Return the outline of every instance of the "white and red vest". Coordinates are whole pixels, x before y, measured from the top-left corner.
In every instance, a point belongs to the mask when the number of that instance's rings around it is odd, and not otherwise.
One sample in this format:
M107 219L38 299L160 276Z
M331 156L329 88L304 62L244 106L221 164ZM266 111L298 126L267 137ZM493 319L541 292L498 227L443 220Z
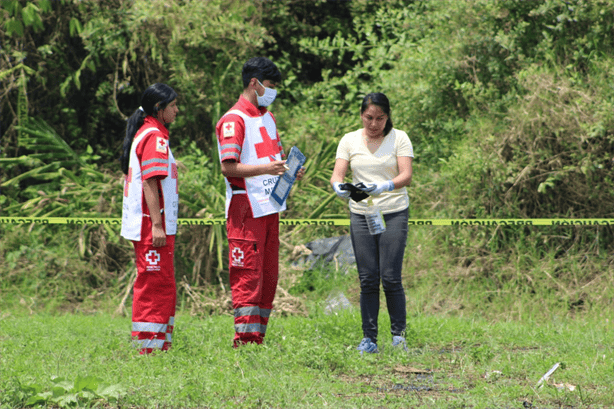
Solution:
M124 188L122 220L121 236L129 240L136 241L141 241L141 233L143 217L146 217L143 212L144 202L141 166L136 153L137 147L147 134L154 131L160 131L156 128L152 127L144 130L135 137L131 147L129 163L129 172L124 181ZM177 178L177 166L169 145L168 148L168 176L160 181L162 192L163 202L159 206L163 209L165 224L165 231L166 235L175 235L177 230L178 210L178 204L179 200Z
M251 117L236 109L225 113L238 115L243 119L245 127L245 136L240 155L240 163L254 165L269 163L273 160L282 160L277 139L276 125L272 115L268 112L261 116ZM275 200L271 199L271 193L279 177L269 174L244 178L247 193L254 219L286 210L285 202L280 206ZM228 211L233 192L227 179L225 179L226 187L226 201L225 214L228 218ZM222 150L218 140L218 149Z

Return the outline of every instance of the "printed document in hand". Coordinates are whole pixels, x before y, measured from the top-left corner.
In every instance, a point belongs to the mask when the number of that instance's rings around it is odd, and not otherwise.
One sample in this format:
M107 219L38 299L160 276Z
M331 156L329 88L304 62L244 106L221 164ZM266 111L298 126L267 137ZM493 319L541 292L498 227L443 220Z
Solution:
M307 159L295 145L290 151L286 163L288 169L284 174L280 176L275 185L271 194L270 198L281 206L286 199L296 179L297 174L304 164Z

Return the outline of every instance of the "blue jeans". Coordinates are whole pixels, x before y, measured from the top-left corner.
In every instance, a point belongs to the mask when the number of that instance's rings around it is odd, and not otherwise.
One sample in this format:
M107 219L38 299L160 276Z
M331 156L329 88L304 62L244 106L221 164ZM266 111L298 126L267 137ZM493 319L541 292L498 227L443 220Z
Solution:
M360 300L363 335L377 343L378 328L379 296L380 291L379 286L381 280L386 298L387 307L391 322L391 335L404 335L406 327L406 300L402 282L402 266L407 237L409 210L405 209L401 211L384 215L386 230L383 234L370 235L364 215L350 213L350 232L357 266L361 289Z

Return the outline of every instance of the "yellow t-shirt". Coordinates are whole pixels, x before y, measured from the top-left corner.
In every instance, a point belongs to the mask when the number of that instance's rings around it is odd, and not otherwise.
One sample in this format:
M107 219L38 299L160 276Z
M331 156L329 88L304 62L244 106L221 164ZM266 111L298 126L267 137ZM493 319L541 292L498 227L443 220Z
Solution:
M345 134L339 143L335 158L347 160L352 171L352 183L364 182L365 184L388 181L399 175L397 161L397 157L414 157L412 144L407 134L403 131L392 129L385 137L381 145L375 153L371 153L364 143L363 129ZM389 192L385 192L378 196L372 198L374 204L380 207L383 213L392 213L406 209L409 205L409 199L406 188L402 187ZM350 211L359 214L366 214L367 199L357 203L350 199L349 203Z

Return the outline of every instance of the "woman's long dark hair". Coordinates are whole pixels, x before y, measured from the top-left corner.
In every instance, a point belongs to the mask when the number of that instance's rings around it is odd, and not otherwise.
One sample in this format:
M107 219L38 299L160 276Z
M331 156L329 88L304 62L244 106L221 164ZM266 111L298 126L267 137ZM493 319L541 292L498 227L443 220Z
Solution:
M131 146L135 135L143 124L146 116L150 115L157 117L158 112L163 109L171 102L177 98L177 94L172 87L162 83L157 83L148 87L143 93L141 99L141 107L134 112L127 122L126 133L123 143L122 153L120 157L121 168L124 174L128 174Z
M370 93L365 96L362 103L361 108L361 114L371 105L375 105L382 109L382 110L388 117L384 131L384 137L393 129L393 124L391 118L390 103L388 99L385 94L381 93Z

